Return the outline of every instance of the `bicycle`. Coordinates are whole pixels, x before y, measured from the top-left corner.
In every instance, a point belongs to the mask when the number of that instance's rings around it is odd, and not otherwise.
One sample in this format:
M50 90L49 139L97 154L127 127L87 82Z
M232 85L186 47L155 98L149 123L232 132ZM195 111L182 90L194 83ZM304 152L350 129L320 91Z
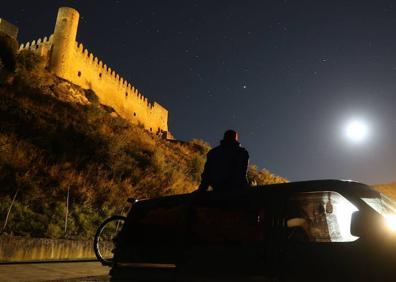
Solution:
M94 252L96 257L103 265L108 266L112 266L113 258L114 240L118 233L122 228L126 220L126 217L121 215L113 215L103 221L98 227L94 237L93 246ZM133 198L130 198L126 201L132 205L137 201Z

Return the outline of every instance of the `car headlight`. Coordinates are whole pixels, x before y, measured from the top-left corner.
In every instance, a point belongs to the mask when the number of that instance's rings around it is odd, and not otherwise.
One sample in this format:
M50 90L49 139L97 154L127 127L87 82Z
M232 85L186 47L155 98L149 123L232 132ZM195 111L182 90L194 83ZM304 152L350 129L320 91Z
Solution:
M385 216L385 222L388 229L394 232L396 232L396 216L394 215L389 215Z

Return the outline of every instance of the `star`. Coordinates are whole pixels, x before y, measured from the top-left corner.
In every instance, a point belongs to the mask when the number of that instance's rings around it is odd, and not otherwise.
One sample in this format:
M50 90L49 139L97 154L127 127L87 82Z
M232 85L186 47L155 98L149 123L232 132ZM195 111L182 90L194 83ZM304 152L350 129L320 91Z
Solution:
M245 89L247 88L247 85L243 85L242 88Z

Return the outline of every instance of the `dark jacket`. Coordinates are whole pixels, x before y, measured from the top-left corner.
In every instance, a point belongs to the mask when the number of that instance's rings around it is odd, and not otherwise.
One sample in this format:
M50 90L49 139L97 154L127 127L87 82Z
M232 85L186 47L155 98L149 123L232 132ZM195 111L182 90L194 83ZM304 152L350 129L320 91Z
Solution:
M208 152L207 159L201 178L201 184L198 190L205 191L210 185L214 191L225 191L227 190L244 188L248 186L248 182L246 176L249 158L249 155L246 149L242 148L238 141L221 141L221 144Z

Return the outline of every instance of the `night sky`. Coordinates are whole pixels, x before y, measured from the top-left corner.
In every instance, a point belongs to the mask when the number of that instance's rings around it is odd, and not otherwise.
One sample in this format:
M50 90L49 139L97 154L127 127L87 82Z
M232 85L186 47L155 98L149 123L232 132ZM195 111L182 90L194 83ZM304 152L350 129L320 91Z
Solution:
M234 128L239 132L241 144L249 150L252 163L292 180L327 178L352 179L368 183L380 183L396 181L396 1L216 1L212 0L103 1L8 1L2 4L0 16L20 27L19 39L21 43L49 35L53 32L58 6L70 6L81 12L77 40L140 90L143 95L164 105L169 111L169 128L177 139L188 140L195 138L204 139L213 146L218 144L225 129ZM352 142L345 137L344 128L349 119L364 119L369 129L367 139L360 143Z

